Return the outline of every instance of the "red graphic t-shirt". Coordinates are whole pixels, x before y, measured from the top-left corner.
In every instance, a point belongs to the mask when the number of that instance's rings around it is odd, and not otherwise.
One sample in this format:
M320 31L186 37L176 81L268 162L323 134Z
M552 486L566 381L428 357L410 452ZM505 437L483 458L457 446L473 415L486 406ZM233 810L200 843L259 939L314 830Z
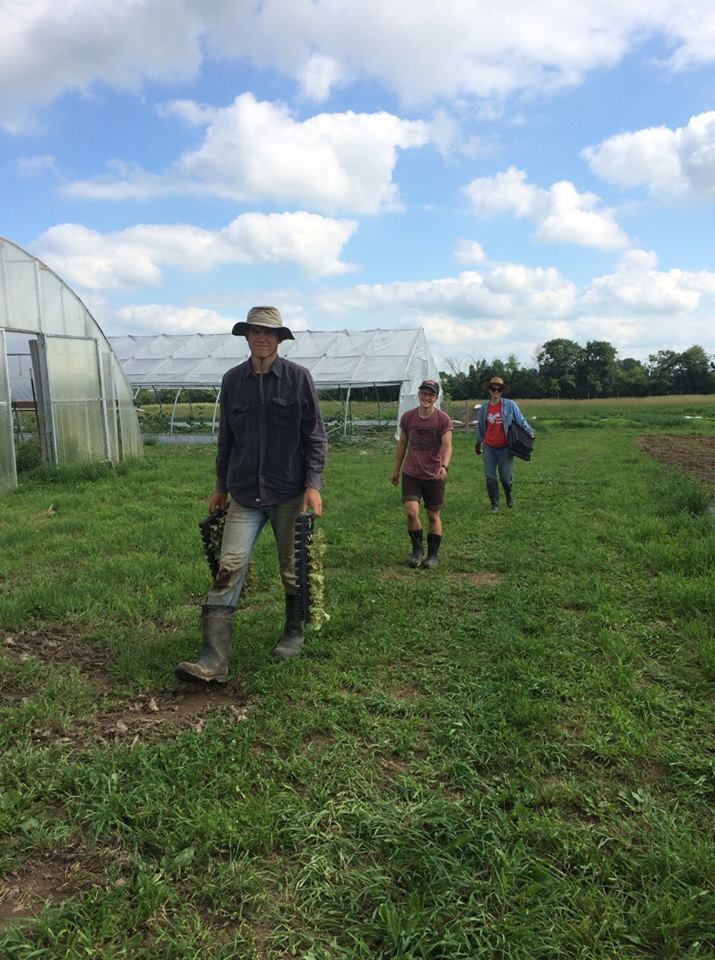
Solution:
M503 425L501 400L496 404L490 403L487 409L486 418L486 428L483 442L492 447L501 448L507 446L507 441Z
M400 427L407 435L409 443L407 456L404 463L403 471L410 476L420 479L437 479L441 462L441 441L445 433L453 430L451 418L442 411L435 407L430 417L422 418L419 414L419 407L408 411L400 418Z

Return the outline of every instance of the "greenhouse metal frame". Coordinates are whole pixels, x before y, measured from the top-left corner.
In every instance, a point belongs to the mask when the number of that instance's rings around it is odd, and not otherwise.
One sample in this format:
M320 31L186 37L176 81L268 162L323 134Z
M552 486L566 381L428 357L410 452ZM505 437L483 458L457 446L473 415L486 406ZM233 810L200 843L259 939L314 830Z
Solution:
M15 444L16 423L22 423L16 412L23 407L34 412L43 459L53 465L86 461L116 461L141 454L143 449L133 395L110 344L84 303L49 267L11 241L0 237L0 493L17 487Z
M328 432L346 434L369 426L396 427L403 412L416 404L417 387L425 378L440 379L423 328L396 330L379 329L355 331L294 331L295 340L284 340L279 347L280 354L308 369L312 374L321 402L337 399L341 415L325 417ZM109 338L123 367L126 378L136 395L142 389L151 390L162 408L161 391L174 391L168 431L173 434L177 425L176 412L181 395L185 394L191 407L191 391L213 391L215 396L211 432L216 432L222 378L227 371L249 356L246 338L225 334L196 334L183 335L127 336ZM374 409L357 418L352 417L351 399L357 390L374 397ZM394 414L385 414L384 388L395 388Z

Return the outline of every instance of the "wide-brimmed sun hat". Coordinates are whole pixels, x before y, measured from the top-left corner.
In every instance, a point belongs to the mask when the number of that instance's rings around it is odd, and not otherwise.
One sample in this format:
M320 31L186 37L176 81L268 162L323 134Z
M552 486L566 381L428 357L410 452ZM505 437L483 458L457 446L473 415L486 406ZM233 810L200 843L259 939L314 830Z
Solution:
M508 386L502 378L498 376L493 376L486 380L482 384L482 389L488 392L491 386L496 386L500 387L505 394L508 390Z
M282 317L279 310L273 306L254 306L248 312L246 321L240 321L235 324L232 330L233 335L246 336L251 327L262 327L277 333L279 342L288 339L295 339L293 334L289 328L283 325Z

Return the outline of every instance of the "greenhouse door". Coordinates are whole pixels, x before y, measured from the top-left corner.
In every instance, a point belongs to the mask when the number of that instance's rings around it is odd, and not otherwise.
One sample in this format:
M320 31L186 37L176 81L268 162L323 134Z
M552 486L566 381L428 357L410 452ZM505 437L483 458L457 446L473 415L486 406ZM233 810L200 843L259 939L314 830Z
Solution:
M0 493L15 489L17 485L15 453L14 448L12 411L10 400L10 385L6 349L5 334L4 330L0 329Z
M107 412L104 399L97 341L93 339L57 336L38 337L38 361L35 372L41 379L44 404L51 425L47 445L51 460L57 464L109 460L111 456L108 440Z

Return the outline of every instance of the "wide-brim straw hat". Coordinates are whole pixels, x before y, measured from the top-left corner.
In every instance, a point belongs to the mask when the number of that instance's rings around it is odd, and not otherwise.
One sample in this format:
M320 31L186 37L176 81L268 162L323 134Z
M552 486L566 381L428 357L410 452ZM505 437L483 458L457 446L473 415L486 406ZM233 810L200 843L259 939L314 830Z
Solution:
M246 321L240 321L235 324L232 330L232 335L244 336L248 334L250 327L263 327L278 334L278 341L281 342L286 339L295 339L293 334L289 328L283 325L282 317L279 310L272 306L254 306L248 312Z
M488 393L490 386L494 385L497 386L501 386L504 393L506 393L509 389L508 385L501 377L497 376L493 376L486 380L482 384L482 389Z

